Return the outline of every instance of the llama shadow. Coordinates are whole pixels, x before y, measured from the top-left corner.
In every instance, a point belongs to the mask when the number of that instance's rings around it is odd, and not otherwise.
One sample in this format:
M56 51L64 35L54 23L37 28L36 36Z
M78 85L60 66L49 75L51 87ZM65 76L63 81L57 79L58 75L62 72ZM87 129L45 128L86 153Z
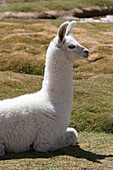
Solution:
M98 154L88 151L85 150L81 148L78 145L74 147L71 147L60 149L56 151L52 152L46 152L44 153L32 151L21 153L6 153L6 155L0 158L0 160L9 160L16 159L31 158L35 159L38 158L50 158L58 156L65 155L71 156L77 158L85 159L92 162L101 163L100 160L102 160L106 158L107 157L113 157L113 155L104 155Z

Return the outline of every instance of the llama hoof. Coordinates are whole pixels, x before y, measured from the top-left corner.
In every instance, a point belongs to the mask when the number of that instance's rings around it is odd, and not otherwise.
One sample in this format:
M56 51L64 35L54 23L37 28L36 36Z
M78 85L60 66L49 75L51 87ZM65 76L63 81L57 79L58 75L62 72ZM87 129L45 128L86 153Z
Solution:
M68 144L72 146L75 146L76 145L78 140L78 136L77 131L73 128L67 128L66 136Z

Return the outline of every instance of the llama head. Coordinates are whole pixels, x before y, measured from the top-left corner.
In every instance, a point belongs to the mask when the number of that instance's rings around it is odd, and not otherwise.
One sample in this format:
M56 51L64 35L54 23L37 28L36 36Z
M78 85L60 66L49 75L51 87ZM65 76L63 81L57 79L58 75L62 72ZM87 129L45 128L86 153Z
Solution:
M60 52L63 51L63 53L69 60L73 62L75 60L79 60L83 59L88 58L89 54L89 50L78 43L70 34L71 31L76 22L74 21L71 22L67 21L65 22L59 27L57 35L54 40L54 42L59 49L60 47Z

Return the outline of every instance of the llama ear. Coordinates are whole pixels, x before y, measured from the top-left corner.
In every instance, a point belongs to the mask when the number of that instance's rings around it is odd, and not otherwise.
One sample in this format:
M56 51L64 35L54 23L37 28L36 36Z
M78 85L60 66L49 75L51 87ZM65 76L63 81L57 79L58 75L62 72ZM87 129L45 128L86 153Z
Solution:
M60 42L64 39L66 32L67 26L69 25L69 21L67 21L62 24L61 25L58 30L57 36L58 34L59 42Z
M68 36L70 33L73 27L76 23L76 21L71 21L73 22L70 22L66 30L66 35Z

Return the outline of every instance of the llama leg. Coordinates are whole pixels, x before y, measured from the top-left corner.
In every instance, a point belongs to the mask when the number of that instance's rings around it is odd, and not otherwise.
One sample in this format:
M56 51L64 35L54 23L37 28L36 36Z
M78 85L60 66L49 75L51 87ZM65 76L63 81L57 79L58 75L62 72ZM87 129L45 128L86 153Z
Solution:
M61 137L61 139L56 146L57 146L56 149L59 149L65 147L72 146L76 146L76 144L78 140L78 136L77 131L73 128L68 127L66 130L66 131L64 135L64 136Z
M58 138L56 143L56 141L54 142L50 141L50 138L49 141L47 140L42 141L44 142L39 142L37 139L34 143L34 146L33 147L35 151L40 152L46 152L50 150L52 151L65 147L71 146L75 146L77 142L78 138L78 136L77 131L73 128L67 128L65 135L63 136L59 139Z
M46 152L51 149L49 147L50 145L49 144L50 142L49 141L44 139L45 140L41 140L41 137L39 141L38 139L38 137L34 142L33 147L36 152Z
M5 146L3 142L1 140L0 143L0 156L4 156L5 154Z
M70 146L75 146L77 142L78 138L78 136L77 131L73 128L69 128L71 127L67 128L66 133L66 145L68 146L72 145Z
M77 140L78 140L78 136L77 131L73 128L68 127L66 130L65 134L63 134L65 135L61 137L58 141L59 142L54 145L55 146L50 146L50 150L54 150L59 149L65 147L72 146L76 146Z
M33 146L34 150L37 152L47 152L49 149L48 144L43 144L45 143L41 144L38 144Z

